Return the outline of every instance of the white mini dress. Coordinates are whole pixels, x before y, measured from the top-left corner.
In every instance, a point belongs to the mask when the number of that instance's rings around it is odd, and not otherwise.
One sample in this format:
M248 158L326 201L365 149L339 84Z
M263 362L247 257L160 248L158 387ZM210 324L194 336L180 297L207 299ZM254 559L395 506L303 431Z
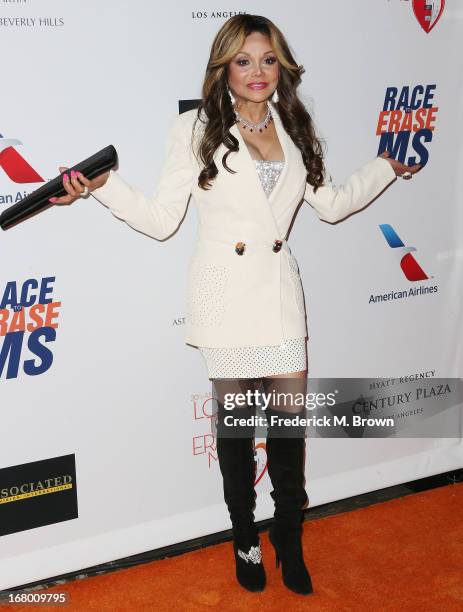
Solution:
M209 378L254 378L301 371L307 369L306 336L286 340L281 345L269 346L222 347L198 347L205 360ZM268 197L278 180L285 162L270 160L254 160L257 172L265 192Z

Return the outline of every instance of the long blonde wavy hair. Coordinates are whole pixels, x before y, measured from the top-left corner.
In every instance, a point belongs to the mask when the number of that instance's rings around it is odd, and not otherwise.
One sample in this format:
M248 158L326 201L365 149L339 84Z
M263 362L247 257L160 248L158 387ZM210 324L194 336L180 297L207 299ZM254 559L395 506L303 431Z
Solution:
M266 17L246 14L233 16L223 24L213 40L202 88L202 101L199 106L195 124L199 121L205 124L197 152L203 168L198 177L198 186L204 189L211 188L211 182L219 172L213 158L215 151L223 143L228 150L222 158L222 165L228 172L235 172L226 165L228 155L239 150L238 140L230 133L230 129L236 121L234 110L228 93L228 65L242 47L247 36L254 32L259 32L267 36L279 63L279 79L277 89L279 100L276 105L282 121L284 128L301 152L303 162L307 170L307 182L313 186L315 191L324 183L325 168L323 161L324 153L320 139L316 135L314 126L310 115L297 95L297 88L301 81L301 76L306 70L296 62L281 31Z

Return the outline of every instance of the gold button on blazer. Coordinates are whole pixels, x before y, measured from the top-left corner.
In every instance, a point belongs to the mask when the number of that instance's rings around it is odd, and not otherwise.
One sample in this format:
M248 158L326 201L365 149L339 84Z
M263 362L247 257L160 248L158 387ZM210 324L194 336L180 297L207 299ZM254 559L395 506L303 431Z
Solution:
M272 105L275 126L285 157L285 166L268 199L261 184L252 158L237 126L230 129L239 142L239 151L230 153L226 162L236 173L229 173L220 162L227 149L223 144L216 150L215 159L218 173L209 190L202 190L197 183L200 166L194 153L191 137L197 110L193 109L176 117L169 131L161 173L154 194L148 197L127 183L118 173L111 169L106 185L93 191L92 195L131 227L159 240L169 237L177 228L183 218L191 194L198 211L198 232L195 248L189 264L185 313L185 342L194 346L225 347L277 345L288 339L307 335L306 315L298 267L286 241L287 233L296 210L302 199L306 200L324 221L335 222L364 207L396 179L395 171L386 159L377 157L356 170L343 185L336 187L329 182L314 193L313 187L306 182L306 172L300 151L285 130L276 108ZM202 124L198 121L195 136L197 144Z

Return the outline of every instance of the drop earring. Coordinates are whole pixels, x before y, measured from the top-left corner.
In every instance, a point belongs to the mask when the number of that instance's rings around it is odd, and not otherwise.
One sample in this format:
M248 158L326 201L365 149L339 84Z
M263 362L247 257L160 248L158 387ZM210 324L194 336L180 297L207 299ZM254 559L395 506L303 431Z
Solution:
M274 104L278 103L279 99L279 98L278 94L277 89L275 89L272 96L272 101Z
M226 89L228 89L228 93L230 98L231 104L234 105L235 101L236 101L229 87Z

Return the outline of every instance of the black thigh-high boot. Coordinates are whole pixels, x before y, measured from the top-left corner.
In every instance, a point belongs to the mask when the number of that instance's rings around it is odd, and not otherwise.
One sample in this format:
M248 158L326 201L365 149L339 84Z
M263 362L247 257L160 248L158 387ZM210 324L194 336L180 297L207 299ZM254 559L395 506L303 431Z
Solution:
M223 479L224 498L229 511L232 527L236 575L238 582L248 591L262 591L266 584L266 576L263 564L258 531L254 521L254 511L256 495L254 487L255 478L254 439L254 426L241 426L225 425L225 418L249 418L255 414L255 407L249 403L242 407L236 407L230 410L225 409L224 394L244 393L248 388L252 390L254 386L247 380L229 380L214 380L218 407L216 439L218 461Z
M274 523L270 527L269 538L275 549L277 568L282 563L282 575L284 583L290 590L300 594L308 594L313 592L311 578L304 561L301 539L302 535L303 507L308 500L304 484L305 444L305 426L301 420L307 416L305 407L290 402L286 405L271 402L266 411L268 430L266 447L268 472L273 488L271 495L275 503ZM305 393L306 380L293 378L275 378L270 380L263 379L264 391L268 393L275 392L290 394L295 393ZM284 419L296 419L297 424L285 425Z

